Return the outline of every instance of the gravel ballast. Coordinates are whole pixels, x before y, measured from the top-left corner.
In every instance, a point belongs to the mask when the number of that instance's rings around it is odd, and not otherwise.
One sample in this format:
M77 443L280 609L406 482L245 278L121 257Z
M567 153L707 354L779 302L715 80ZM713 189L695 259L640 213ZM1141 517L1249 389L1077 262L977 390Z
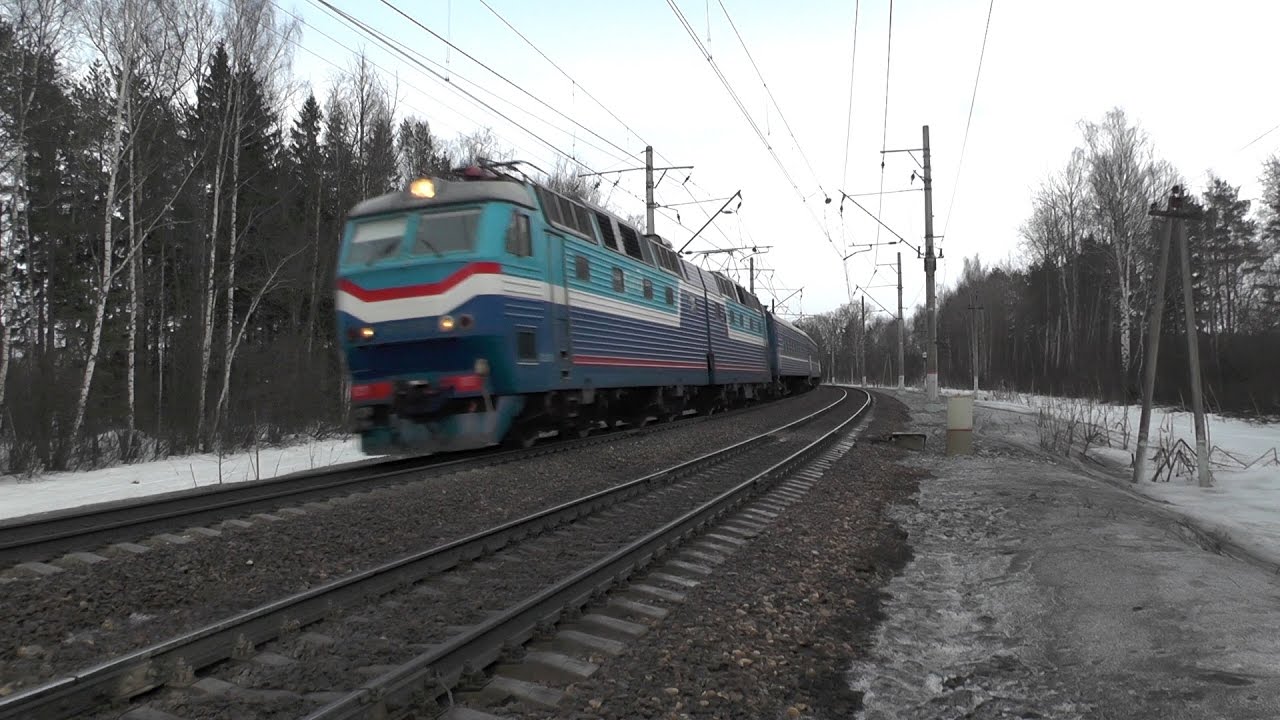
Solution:
M629 437L577 450L350 496L330 503L331 507L308 507L305 515L276 513L277 520L255 519L249 527L221 526L219 537L196 537L186 544L149 543L154 549L139 556L117 550L109 561L71 569L50 577L32 578L10 573L0 585L0 658L1 696L118 653L143 646L207 622L313 586L367 566L439 544L709 452L820 409L840 397L838 390L823 388L797 398L761 406L750 411L651 434Z
M820 482L698 587L648 634L632 642L621 656L608 660L593 677L570 687L558 710L544 717L593 718L849 718L860 706L861 696L850 689L845 671L867 646L880 616L881 590L910 557L905 535L887 516L889 507L910 501L922 473L898 463L904 452L882 444L861 442L828 470ZM863 436L879 435L901 427L907 416L901 403L878 395L876 412Z

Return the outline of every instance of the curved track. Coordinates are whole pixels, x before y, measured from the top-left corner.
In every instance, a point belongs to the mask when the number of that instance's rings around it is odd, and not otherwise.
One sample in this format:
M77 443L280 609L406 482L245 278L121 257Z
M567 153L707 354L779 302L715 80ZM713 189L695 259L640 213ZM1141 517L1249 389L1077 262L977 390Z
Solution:
M671 425L666 423L601 433L582 439L553 439L527 449L511 450L490 449L438 456L406 457L355 463L338 467L262 480L205 487L150 497L22 517L0 521L0 569L26 562L47 560L63 554L133 540L170 529L202 525L231 517L248 515L365 490L579 449L603 442L665 430ZM679 422L681 427L763 407L753 405L722 414L690 417Z
M341 684L354 689L313 714L315 718L392 717L453 687L464 672L479 672L499 658L503 648L524 643L535 629L586 603L590 598L811 459L844 433L872 405L869 395L854 401L845 390L841 399L815 413L720 450L445 545L367 570L237 615L0 700L0 719L79 717L162 686L185 688L195 683L195 671L229 660L248 660L261 645L295 637L301 628L332 626L353 608L376 607L387 595L412 593L456 612L459 605L483 603L472 596L441 598L440 586L424 587L423 582L453 568L479 578L510 567L524 568L526 580L498 578L500 611L487 611L465 623L462 631L440 629L446 634L427 644L431 649L364 683L347 681ZM238 717L249 711L239 697L226 716ZM205 687L229 687L233 684L213 677L201 681ZM551 561L540 567L538 542L550 550ZM506 553L515 557L510 564L488 559ZM380 605L399 607L393 600Z

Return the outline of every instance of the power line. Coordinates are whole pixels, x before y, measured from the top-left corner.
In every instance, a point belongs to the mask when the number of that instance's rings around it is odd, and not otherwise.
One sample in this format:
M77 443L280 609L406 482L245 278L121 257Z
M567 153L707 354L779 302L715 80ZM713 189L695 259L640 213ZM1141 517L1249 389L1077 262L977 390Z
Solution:
M826 194L814 169L793 131L782 110L762 74L737 27L724 4L723 0L718 0L719 4L758 77L768 96L778 113L795 146L815 180L819 190Z
M428 76L463 96L473 104L497 117L507 121L556 153L562 155L585 168L586 166L555 145L459 85L448 80L445 76L426 65L384 34L366 23L335 7L326 0L308 0L312 5L328 12L335 20L371 40L381 48L408 61L426 72ZM311 27L354 54L355 50L308 24ZM369 60L370 64L385 73L391 74L388 70ZM455 108L449 108L461 116L475 122L474 118L469 117ZM409 87L425 95L428 94L418 88L409 84ZM286 10L284 11L305 24L304 20ZM514 147L519 147L514 143L510 143Z
M581 90L583 94L621 125L627 132L646 145L651 145L632 127L616 113L590 92L545 52L485 0L480 0L484 7L570 82L574 88ZM691 184L698 188L698 184L687 179L681 184L682 188L689 196L691 200L698 200L688 186ZM659 159L670 164L674 164L658 149L655 153ZM712 228L723 237L726 242L732 242L719 226ZM680 221L678 215L673 221L679 226L688 230ZM672 220L670 213L658 213L667 219ZM710 215L705 208L700 208L705 216L710 219ZM710 196L709 192L699 187L705 195Z
M318 2L337 13L347 20L374 35L387 47L427 72L445 82L444 76L413 56L416 52L407 51L386 38L385 34L343 11L333 7L327 0L308 0L312 2ZM478 103L495 115L505 120L564 157L574 164L590 172L595 171L586 164L483 100L457 85L450 82L450 86ZM438 35L411 17L405 16L416 25L437 37ZM460 48L449 43L451 47L479 64L475 59ZM641 198L633 192L624 189L625 193L642 202ZM398 9L383 1L399 13Z
M1277 130L1280 129L1280 124L1279 124L1263 133L1239 149L1242 151L1250 147Z
M856 64L856 51L860 4L860 0L855 1L855 12L849 88L844 159L842 167L842 178L841 187L847 186L847 171L851 137L852 121L853 93Z
M535 101L551 110L575 125L616 149L624 156L634 154L572 118L478 59L449 40L406 13L388 0L379 0L385 5L424 31L430 34L482 68ZM324 3L328 5L327 0L317 0Z
M942 237L946 238L948 225L951 218L955 200L958 194L960 177L976 99L989 31L991 18L995 0L990 0L988 12L973 90L955 178L953 183L951 197L943 227Z
M785 178L799 196L808 213L834 247L830 234L807 203L803 193L780 159L730 83L674 0L667 0L667 3L699 50L710 65L718 78L736 105L772 158Z

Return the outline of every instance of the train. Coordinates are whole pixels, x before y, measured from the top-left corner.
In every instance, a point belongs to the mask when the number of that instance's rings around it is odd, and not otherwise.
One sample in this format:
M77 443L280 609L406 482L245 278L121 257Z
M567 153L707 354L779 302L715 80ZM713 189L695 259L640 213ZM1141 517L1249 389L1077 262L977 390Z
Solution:
M335 286L336 323L348 386L351 427L366 454L451 452L500 445L524 448L549 435L585 436L598 429L673 420L692 412L708 414L750 402L804 392L820 383L820 353L812 339L730 278L686 261L665 238L642 233L609 210L557 192L526 174L516 163L485 163L411 181L404 189L363 200L348 212L340 245Z

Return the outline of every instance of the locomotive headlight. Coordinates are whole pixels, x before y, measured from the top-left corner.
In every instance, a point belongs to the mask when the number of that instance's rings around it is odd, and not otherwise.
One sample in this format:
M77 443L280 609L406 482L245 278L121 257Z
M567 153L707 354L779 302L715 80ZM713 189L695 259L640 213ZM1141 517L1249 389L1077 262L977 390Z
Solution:
M432 180L425 178L420 178L410 182L409 189L410 194L416 197L429 199L434 197L436 193L436 189Z
M361 327L358 332L360 338L366 340L371 340L375 335L375 330L371 327Z
M456 325L453 317L448 315L444 315L439 318L438 325L439 329L445 332L452 331Z
M490 371L489 361L485 358L476 358L474 366L474 374L481 376L487 376Z

